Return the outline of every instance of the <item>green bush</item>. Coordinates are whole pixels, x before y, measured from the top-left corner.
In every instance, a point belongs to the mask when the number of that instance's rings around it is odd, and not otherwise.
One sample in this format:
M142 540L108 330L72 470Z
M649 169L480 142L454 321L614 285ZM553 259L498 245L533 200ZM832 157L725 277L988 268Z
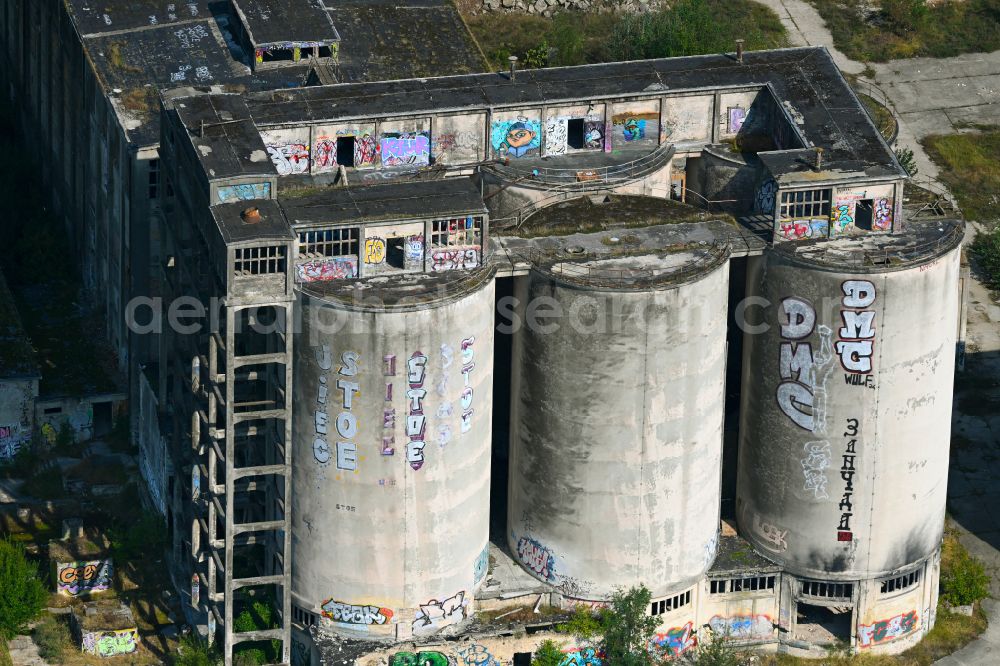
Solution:
M38 648L39 654L43 660L49 663L60 664L64 661L66 654L73 646L72 640L69 629L65 623L54 617L49 616L41 623L35 627L32 638Z
M215 646L210 646L207 642L192 634L181 639L178 653L172 656L171 666L220 666L223 660L219 651Z
M627 591L619 590L613 593L609 606L601 611L600 616L603 636L600 644L601 650L606 656L606 662L618 666L649 666L651 659L649 646L659 623L658 619L647 613L651 599L651 592L644 585Z
M915 177L919 171L916 165L912 149L901 148L894 151L897 159L902 167L910 177Z
M953 606L969 605L986 598L989 594L990 578L982 563L962 549L954 555L947 567L942 567L941 578L941 585L942 595L947 602Z
M47 597L47 593L39 577L37 565L26 558L23 546L7 538L0 540L0 640L9 639L24 631L27 624L39 616L44 608Z
M75 434L73 428L67 420L63 420L60 424L55 441L55 448L62 452L73 452L75 443Z
M531 664L531 666L559 666L565 656L561 651L560 646L550 639L545 639L534 652Z
M236 617L233 622L233 630L237 633L241 633L273 629L278 626L276 618L277 614L272 603L264 600L253 600L249 608L244 608ZM260 666L281 660L281 641L277 640L270 641L257 641L241 644L234 654L234 666Z
M971 247L971 252L976 259L983 274L984 279L989 287L993 289L1000 289L1000 226L995 226L990 231L977 233Z

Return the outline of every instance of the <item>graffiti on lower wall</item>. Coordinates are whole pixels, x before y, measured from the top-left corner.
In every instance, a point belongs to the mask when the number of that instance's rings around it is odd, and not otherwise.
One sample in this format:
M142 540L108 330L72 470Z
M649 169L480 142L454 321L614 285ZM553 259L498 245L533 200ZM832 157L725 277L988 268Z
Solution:
M485 646L478 644L473 644L465 649L461 649L457 651L460 658L459 663L463 666L503 666L502 662L493 656Z
M261 199L269 199L271 193L270 182L260 182L256 183L239 184L220 187L217 191L217 195L219 203L228 203L238 201Z
M129 628L114 631L90 632L82 634L82 651L86 653L96 655L104 658L133 653L138 650L139 640L137 628Z
M465 597L465 591L460 591L454 595L441 601L433 599L426 603L420 605L412 625L413 633L420 634L430 633L461 621L466 617L468 602Z
M517 554L520 561L532 571L547 581L555 581L555 558L551 551L532 538L522 537L517 543Z
M747 109L737 106L735 107L729 107L727 115L727 133L732 134L738 133L742 128L748 116Z
M482 581L488 572L489 562L489 545L488 542L474 562L474 570L473 585L476 586Z
M330 599L321 604L322 615L336 622L364 625L383 625L391 622L394 613L388 608L370 605L360 605L348 604Z
M416 653L410 652L399 652L392 655L389 662L389 666L454 666L454 663L447 656L440 652L434 651L425 651Z
M480 247L475 245L470 247L451 247L444 249L436 249L431 252L431 270L435 272L441 272L453 270L470 270L476 268L480 265Z
M491 146L498 156L519 158L539 155L541 141L541 123L539 119L530 119L525 116L514 119L495 121L491 124Z
M877 621L869 625L858 625L858 642L860 647L866 648L903 637L914 631L918 625L918 615L915 609L906 613L895 616L886 620Z
M648 139L656 139L659 112L654 110L645 111L617 113L612 116L612 126L619 134L623 141L627 143L636 142Z
M663 633L656 633L650 643L650 652L672 658L681 655L697 645L697 639L693 632L693 623L689 622L681 627L674 627Z
M309 147L302 143L291 143L282 145L270 145L266 147L269 155L279 175L286 175L307 173L309 169Z
M723 637L737 639L763 638L773 635L774 623L768 615L736 615L723 617L718 615L712 617L708 624L715 633Z
M565 655L559 663L559 666L603 666L603 661L604 655L597 649L593 647L575 647L561 650Z
M112 561L108 559L82 562L56 563L56 571L57 589L59 593L70 596L76 596L87 593L108 590L112 584L113 570Z
M356 257L332 257L326 259L307 261L296 264L296 280L301 283L354 278L358 277L358 263Z
M379 136L379 149L382 165L386 167L418 167L428 165L430 156L430 137L428 132L416 132L412 133L384 133Z
M779 231L783 240L805 240L825 238L829 233L829 221L824 218L814 218L816 219L782 220L779 223Z
M768 179L758 188L755 198L755 204L757 211L762 214L771 215L774 213L778 188L776 181L773 179Z
M0 461L8 460L14 458L23 445L27 443L29 439L28 434L19 423L8 424L0 425Z

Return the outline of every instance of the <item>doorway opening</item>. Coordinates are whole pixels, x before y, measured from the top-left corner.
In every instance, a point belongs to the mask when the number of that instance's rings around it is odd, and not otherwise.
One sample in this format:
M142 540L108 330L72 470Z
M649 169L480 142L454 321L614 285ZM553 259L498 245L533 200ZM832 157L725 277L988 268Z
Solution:
M853 608L849 606L821 606L797 602L795 638L816 645L849 644L851 639L852 631Z
M513 661L513 666L530 666L532 653L519 652L514 654Z
M336 158L337 164L346 167L355 167L354 157L355 153L355 137L351 136L337 137L336 152Z
M567 146L572 149L579 150L585 148L585 130L583 118L574 118L566 120L567 130Z
M855 227L860 230L871 231L873 227L873 211L874 203L872 199L862 199L857 202L855 209Z

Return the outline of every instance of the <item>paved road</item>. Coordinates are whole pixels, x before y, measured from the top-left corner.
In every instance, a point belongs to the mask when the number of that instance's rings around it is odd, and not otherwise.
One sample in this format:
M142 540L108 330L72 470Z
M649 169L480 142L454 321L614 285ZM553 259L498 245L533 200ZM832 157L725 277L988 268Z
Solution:
M921 58L870 64L876 73L873 81L887 94L900 122L899 146L913 150L919 170L918 180L925 178L936 181L939 172L919 145L919 140L931 134L946 134L969 130L969 124L1000 124L1000 51L990 53L969 54L943 59ZM793 45L826 45L843 71L853 74L862 74L866 65L849 58L834 48L831 35L815 8L804 0L757 0L775 11L785 27Z

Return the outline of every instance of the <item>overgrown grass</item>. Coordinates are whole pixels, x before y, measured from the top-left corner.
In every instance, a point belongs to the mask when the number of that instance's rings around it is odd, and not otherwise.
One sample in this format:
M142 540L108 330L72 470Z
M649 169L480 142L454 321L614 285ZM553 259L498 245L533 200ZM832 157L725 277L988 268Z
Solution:
M835 46L851 58L863 61L883 62L888 60L921 56L948 57L963 53L992 51L1000 48L1000 0L981 0L949 1L930 6L923 0L883 0L879 5L863 0L808 0L815 6L833 35Z
M39 655L47 662L51 664L61 664L65 661L67 654L74 648L69 628L66 623L59 618L48 616L34 628L32 639L38 647Z
M14 666L5 640L0 639L0 666Z
M775 48L787 45L785 31L778 18L770 9L750 0L678 0L668 9L643 14L602 12L562 12L550 19L535 15L513 14L485 14L469 17L467 22L494 68L506 70L508 56L516 55L522 68L577 65L624 60L729 52L735 49L735 39L742 38L748 50Z
M929 155L941 169L941 178L958 200L959 205L968 219L991 223L1000 217L997 212L1000 201L1000 130L994 128L985 132L929 136L923 142Z

